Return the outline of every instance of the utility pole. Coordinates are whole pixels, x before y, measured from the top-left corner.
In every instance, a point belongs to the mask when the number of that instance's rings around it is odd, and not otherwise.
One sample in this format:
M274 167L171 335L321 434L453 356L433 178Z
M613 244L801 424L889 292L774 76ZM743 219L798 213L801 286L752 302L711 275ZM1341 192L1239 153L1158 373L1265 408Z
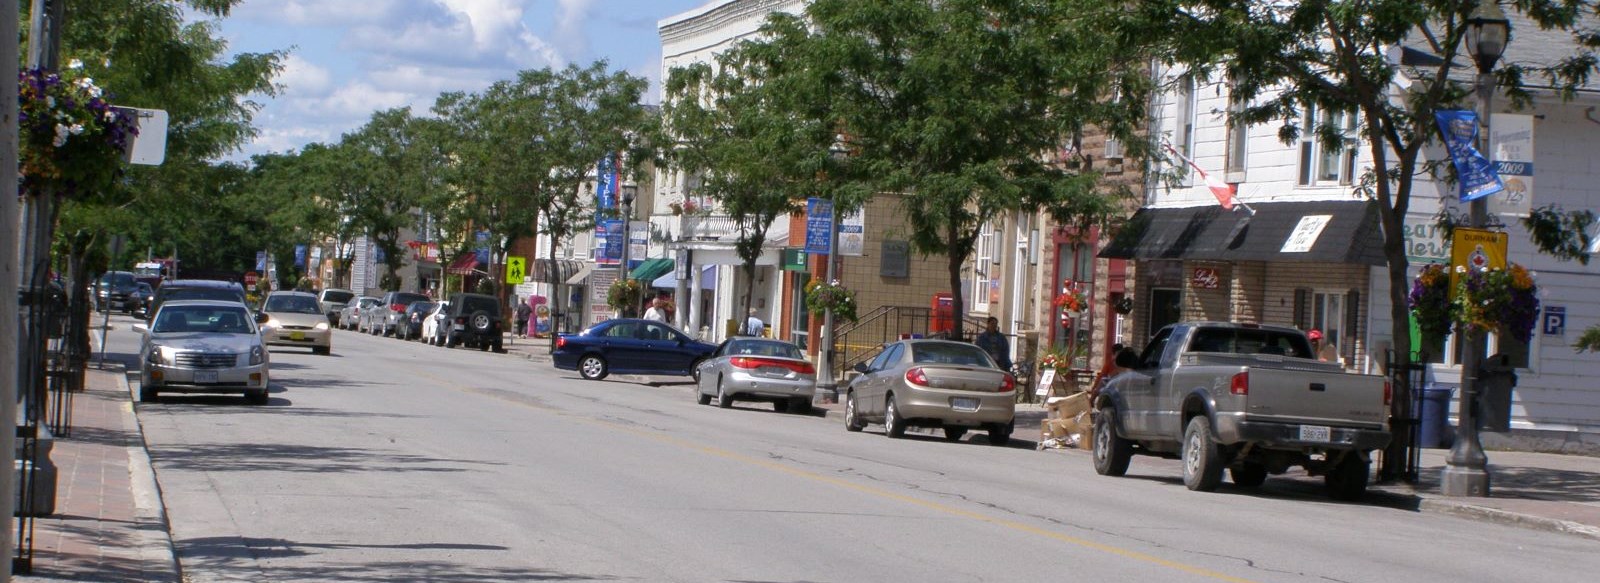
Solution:
M16 377L0 382L0 419L14 426L16 418L17 389L22 376L18 365L18 304L12 294L19 286L19 207L15 196L0 196L0 290L6 295L0 303L0 371L13 371ZM17 0L0 0L0 45L0 63L6 63L0 74L0 95L18 95L19 29L19 8ZM14 99L0 99L0 184L18 184L18 102ZM0 548L9 554L14 547L14 505L17 498L15 471L0 472L0 516L4 516L4 527L0 529ZM0 467L11 468L16 466L15 429L0 432ZM11 561L0 561L0 580L10 581Z

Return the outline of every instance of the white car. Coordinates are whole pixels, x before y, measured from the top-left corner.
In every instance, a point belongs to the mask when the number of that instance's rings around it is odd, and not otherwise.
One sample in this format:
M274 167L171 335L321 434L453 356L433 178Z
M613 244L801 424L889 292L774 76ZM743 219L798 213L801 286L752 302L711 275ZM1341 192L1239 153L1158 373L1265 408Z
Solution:
M269 318L261 327L261 334L267 344L274 346L302 346L311 348L314 354L327 355L331 353L331 327L315 295L310 293L289 291L276 291L269 294L264 301L260 311Z
M140 356L140 402L153 402L163 392L194 393L242 393L249 403L264 404L268 401L269 357L256 323L266 317L253 317L245 306L236 302L209 300L176 300L163 303L154 315L149 326L137 323L133 328L144 336Z
M449 301L439 301L423 321L421 331L421 340L431 345L443 346L448 332L448 327L446 323L448 316Z

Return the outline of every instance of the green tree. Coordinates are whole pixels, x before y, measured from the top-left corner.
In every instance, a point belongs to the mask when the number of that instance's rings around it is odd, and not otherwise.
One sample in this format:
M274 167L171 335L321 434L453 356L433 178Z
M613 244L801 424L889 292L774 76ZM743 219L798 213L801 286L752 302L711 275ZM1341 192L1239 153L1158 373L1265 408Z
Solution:
M808 70L821 77L795 99L810 103L807 115L827 114L843 127L852 174L879 192L901 193L914 250L946 257L950 288L957 306L966 305L960 276L983 226L1010 210L1044 208L1060 221L1083 225L1107 223L1125 207L1127 191L1103 188L1095 172L1067 170L1045 156L1088 127L1096 125L1130 145L1129 156L1139 157L1146 150L1133 134L1143 113L1150 80L1143 72L1140 40L1103 27L1126 3L1066 2L1017 0L883 1L816 0L801 17L776 15L763 30L796 71ZM961 318L955 319L955 336L964 334Z
M1140 10L1128 12L1125 26L1161 43L1167 60L1189 66L1191 74L1204 76L1219 70L1230 83L1234 101L1246 104L1230 123L1279 124L1279 136L1288 143L1306 132L1314 133L1325 148L1341 149L1345 130L1331 122L1306 127L1301 121L1307 108L1352 114L1373 161L1372 173L1363 179L1362 190L1379 202L1388 270L1393 341L1402 371L1410 354L1406 293L1409 288L1403 226L1417 177L1433 169L1421 157L1424 149L1437 141L1434 118L1436 110L1470 107L1471 84L1450 74L1458 68L1473 69L1462 41L1467 32L1466 18L1477 2L1469 0L1323 0L1298 3L1160 0L1140 3ZM1496 72L1498 87L1520 106L1530 101L1529 77L1538 78L1569 99L1594 70L1596 38L1577 24L1579 17L1595 15L1595 3L1586 1L1522 0L1508 5L1544 29L1573 31L1573 53L1553 62L1504 62ZM1408 44L1425 49L1438 58L1422 65L1389 58L1393 51ZM1401 374L1394 403L1400 415L1409 402L1410 388Z
M348 210L350 220L384 255L385 275L381 278L391 284L398 282L398 272L404 261L403 231L417 224L418 205L426 193L439 185L437 174L443 162L438 155L438 146L430 142L438 135L428 130L428 125L412 117L409 108L396 108L375 112L367 124L343 137L339 147L344 159L340 168L352 177L338 192L337 207Z

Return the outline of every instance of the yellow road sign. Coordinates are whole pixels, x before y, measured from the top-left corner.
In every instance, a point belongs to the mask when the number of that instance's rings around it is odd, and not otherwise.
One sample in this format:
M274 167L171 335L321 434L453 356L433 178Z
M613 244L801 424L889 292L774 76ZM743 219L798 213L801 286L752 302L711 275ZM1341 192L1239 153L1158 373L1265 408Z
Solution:
M1508 244L1508 237L1506 233L1481 229L1459 227L1454 229L1451 248L1452 258L1450 273L1450 296L1454 296L1455 291L1459 285L1463 271L1461 268L1480 271L1494 269L1505 269Z
M526 258L518 256L508 256L506 259L506 281L514 284L523 282L526 275Z

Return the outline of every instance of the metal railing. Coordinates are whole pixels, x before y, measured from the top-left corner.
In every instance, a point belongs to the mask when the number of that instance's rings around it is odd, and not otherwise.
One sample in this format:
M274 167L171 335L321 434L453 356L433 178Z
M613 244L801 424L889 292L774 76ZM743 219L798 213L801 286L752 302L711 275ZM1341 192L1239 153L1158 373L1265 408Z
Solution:
M933 329L934 310L928 307L882 306L861 317L854 323L834 334L834 352L838 357L831 360L840 376L856 364L873 358L881 351L884 344L909 336L928 338L947 338L947 332ZM963 336L960 340L971 341L982 328L983 319L971 316L963 316Z
M731 217L722 215L683 214L680 218L680 240L717 240L723 237L738 233L738 222Z

